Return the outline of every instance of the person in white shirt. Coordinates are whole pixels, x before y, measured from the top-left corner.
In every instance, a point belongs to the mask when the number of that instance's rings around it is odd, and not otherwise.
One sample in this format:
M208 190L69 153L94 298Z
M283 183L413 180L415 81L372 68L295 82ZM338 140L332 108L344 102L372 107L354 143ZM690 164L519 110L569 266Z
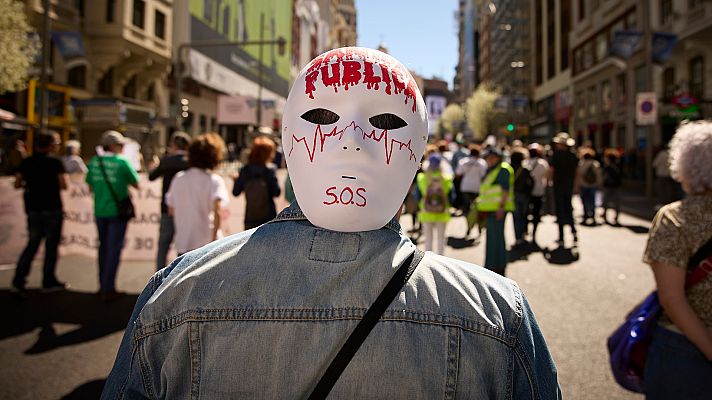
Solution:
M530 171L534 184L530 198L530 210L532 229L531 242L536 244L536 231L541 218L541 212L543 201L548 183L547 176L548 176L549 164L542 156L542 147L537 143L533 143L528 146L530 158L526 161L526 166Z
M470 153L468 157L461 159L455 172L457 177L461 177L459 189L463 199L463 213L466 218L469 214L474 200L478 197L481 183L487 171L487 165L485 161L480 158L480 146L472 144L469 148ZM468 229L465 238L469 237L471 228L468 223ZM480 230L477 235L481 234Z
M87 173L88 169L82 158L79 155L80 150L81 146L80 142L76 140L68 140L65 144L65 154L62 158L66 173L71 174L83 174Z
M166 195L166 203L169 208L169 213L173 216L176 231L175 238L175 245L178 255L191 251L222 237L220 211L227 206L229 199L229 194L223 178L211 172L219 163L222 159L225 151L225 145L221 137L213 132L198 136L188 147L188 160L190 168L177 174L173 180Z

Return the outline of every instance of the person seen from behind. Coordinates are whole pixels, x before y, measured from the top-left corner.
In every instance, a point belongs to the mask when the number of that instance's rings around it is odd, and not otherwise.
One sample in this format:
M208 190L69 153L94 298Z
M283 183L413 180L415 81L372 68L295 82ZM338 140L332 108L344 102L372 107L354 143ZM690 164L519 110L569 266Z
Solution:
M530 171L534 184L531 192L529 214L531 217L532 228L531 235L531 242L536 244L536 234L539 223L541 219L542 207L548 185L548 177L549 164L542 156L543 148L537 143L531 143L528 148L530 156L526 163L527 167ZM524 231L528 231L528 224Z
M244 226L245 230L255 228L273 219L276 215L276 206L274 198L279 197L281 192L276 175L276 167L272 163L275 153L275 144L273 140L265 136L259 136L254 139L251 147L247 164L242 167L233 187L233 195L238 196L244 192L246 203Z
M65 144L65 154L62 158L63 163L67 174L82 174L87 172L87 167L83 160L79 155L80 153L81 145L79 141L75 140L68 140Z
M556 368L533 312L517 283L472 264L417 249L401 228L399 211L419 164L427 138L428 119L424 101L409 71L388 54L365 48L341 48L317 58L297 76L284 106L282 135L287 163L297 200L269 223L225 238L184 255L153 276L138 299L102 394L102 399L155 398L183 399L198 396L207 399L259 398L288 399L329 398L432 399L458 397L468 399L561 399ZM397 74L410 94L408 101L385 87L358 82L339 92L313 74L343 66L361 70L377 60L383 76ZM381 143L347 126L382 128L410 145L386 154ZM328 136L322 146L311 147L298 139L326 124L343 131L344 135ZM356 357L343 357L340 351L355 329L371 322L374 329L363 332L364 344L348 342ZM330 369L328 365L344 365L344 370Z
M479 195L481 183L487 170L487 164L480 156L481 147L475 144L469 145L469 156L462 158L459 163L456 169L456 176L461 176L460 185L460 192L462 199L462 205L463 213L467 219L473 207L476 207L475 200ZM468 228L466 232L465 239L469 237L471 229L468 220ZM481 233L479 223L478 225L478 238Z
M159 227L159 231L158 246L156 258L156 270L160 269L166 266L167 255L171 244L175 235L175 227L173 218L168 211L168 206L166 203L166 195L174 177L180 172L189 168L187 151L191 138L187 133L180 131L176 131L171 138L169 148L166 155L161 158L158 166L151 170L148 176L150 182L162 177L161 217Z
M229 200L229 196L224 179L213 171L223 159L225 151L225 145L221 137L215 133L206 133L195 138L188 146L187 153L189 168L176 174L171 183L165 196L168 213L172 215L175 228L175 246L178 256L203 246L222 237L221 224L221 210L227 206Z
M510 157L511 166L514 172L514 195L515 209L513 214L515 237L515 246L519 246L525 243L525 237L527 233L527 220L529 212L531 194L534 184L531 172L527 166L528 156L528 151L523 147L517 147L512 150Z
M477 200L477 208L485 221L486 237L485 260L484 267L499 274L504 276L507 263L507 253L504 232L505 221L507 213L514 211L514 170L509 164L503 161L503 152L493 146L484 151L483 156L488 166L488 170L480 188L480 194Z
M438 153L434 153L429 156L425 171L418 174L416 179L421 198L419 208L418 216L425 238L425 251L430 251L434 249L437 254L444 254L445 240L445 228L451 217L450 212L450 198L453 185L453 177L444 173L442 156Z
M569 224L574 244L577 245L578 239L573 216L572 198L576 181L578 166L578 158L571 148L575 145L575 140L571 138L568 133L560 132L554 137L553 141L555 149L551 157L549 174L549 178L553 183L554 204L558 227L558 238L557 243L560 247L564 247L564 227Z
M595 215L596 201L596 193L602 182L602 175L600 163L595 158L595 151L588 147L580 149L581 159L579 163L577 180L584 211L582 225L596 225Z
M605 224L619 225L620 203L620 195L619 190L622 185L622 176L619 161L619 157L618 152L614 149L609 149L604 152L603 180L603 209L602 218ZM608 216L608 210L610 207L615 213L613 221L609 223Z
M104 151L102 155L97 155L90 160L86 177L86 182L94 195L94 211L99 241L98 256L100 292L101 300L109 303L124 294L117 291L115 284L125 237L128 221L119 215L117 202L129 197L129 185L139 189L137 172L132 168L129 161L121 155L124 146L128 140L120 133L110 129L104 133L101 140L101 144Z
M45 245L42 285L43 291L65 290L66 284L58 280L56 276L56 270L58 247L60 242L63 220L63 212L60 191L67 189L67 176L62 162L57 158L56 153L61 140L56 132L47 132L36 135L35 140L35 150L34 154L22 160L16 173L14 187L18 189L24 189L24 203L27 216L28 242L20 256L12 283L12 290L22 296L26 295L26 278L30 271L32 262L44 238Z
M687 196L682 200L663 206L655 216L649 235L643 261L651 266L655 279L657 292L663 311L653 335L652 342L648 351L644 373L644 389L647 399L653 400L662 399L709 399L712 392L712 274L707 274L703 280L686 289L685 281L689 278L688 263L691 257L703 247L703 270L709 272L712 265L711 251L712 229L712 169L709 164L712 151L712 121L699 121L682 124L670 141L670 167L672 177L681 183Z

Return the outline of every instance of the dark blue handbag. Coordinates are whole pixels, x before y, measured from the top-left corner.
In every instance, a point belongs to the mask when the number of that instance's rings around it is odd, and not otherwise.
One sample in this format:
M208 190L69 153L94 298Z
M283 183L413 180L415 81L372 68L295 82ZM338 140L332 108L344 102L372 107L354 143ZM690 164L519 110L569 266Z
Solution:
M653 292L629 313L624 323L614 331L607 341L613 375L618 384L627 389L635 392L642 393L642 382L647 350L650 344L653 331L657 324L661 309L657 294L657 292Z
M644 370L647 353L656 325L662 309L656 292L652 292L628 314L624 323L616 329L608 339L607 343L609 354L609 360L614 377L617 383L624 388L637 393L643 393L643 384ZM712 271L712 238L690 258L687 268L688 272L685 281L685 290L705 279Z

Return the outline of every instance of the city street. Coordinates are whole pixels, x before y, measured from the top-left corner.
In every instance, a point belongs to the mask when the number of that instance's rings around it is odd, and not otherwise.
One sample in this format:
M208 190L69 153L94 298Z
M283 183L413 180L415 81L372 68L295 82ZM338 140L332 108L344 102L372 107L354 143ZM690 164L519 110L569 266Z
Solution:
M609 372L605 340L631 307L653 288L651 271L640 260L650 222L623 214L620 227L602 226L580 228L580 247L577 251L553 250L556 232L553 217L546 216L540 227L539 242L544 251L531 246L509 254L516 259L508 266L507 274L521 286L533 307L557 365L564 398L577 399L628 399L643 398L618 388ZM154 270L151 262L124 262L120 270L118 288L131 294L114 303L104 304L98 300L95 262L87 257L67 256L61 259L58 268L59 278L71 283L71 289L63 293L44 294L32 289L28 300L18 301L8 290L14 266L6 265L0 272L0 310L6 317L0 329L0 399L23 399L96 398L111 367L124 327L138 294ZM460 240L465 228L463 218L455 218L448 225L446 255L476 263L483 263L484 243ZM29 288L37 288L40 277L40 265L35 265L29 281ZM410 216L402 219L404 231L410 229ZM510 223L507 232L510 244L513 235ZM241 197L231 201L243 201Z

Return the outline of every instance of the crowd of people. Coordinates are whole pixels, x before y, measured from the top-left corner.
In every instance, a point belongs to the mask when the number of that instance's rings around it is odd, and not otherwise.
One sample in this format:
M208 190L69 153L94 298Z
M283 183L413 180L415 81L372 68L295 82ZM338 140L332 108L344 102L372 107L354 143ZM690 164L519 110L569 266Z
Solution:
M15 188L24 188L24 199L28 220L29 241L19 259L12 285L12 290L24 297L27 293L26 278L41 242L45 240L45 252L42 291L64 290L69 285L56 279L57 250L61 239L63 212L60 191L67 188L67 174L86 173L85 180L93 195L94 213L99 245L97 253L99 294L102 301L109 302L123 296L115 284L128 223L134 216L128 187L140 188L137 172L122 154L127 138L119 132L111 130L102 134L100 152L85 165L79 154L80 144L76 141L68 141L65 145L66 153L62 158L57 157L60 141L59 134L52 132L36 135L36 152L22 162L15 181ZM162 179L161 213L156 260L156 270L165 267L172 242L179 256L221 238L221 215L229 200L229 194L223 178L214 172L227 152L223 139L215 133L206 133L193 138L184 132L177 131L172 136L165 156L156 164L150 166L149 180ZM236 179L233 192L235 196L245 193L247 205L245 220L246 229L258 226L276 216L275 198L281 194L271 162L275 155L276 144L269 137L257 137L254 142L249 157L250 162L243 167Z
M569 227L573 246L577 246L578 238L573 213L572 196L580 195L584 213L580 223L593 226L601 222L613 225L619 225L620 201L619 187L623 186L619 152L614 149L607 149L600 155L588 144L575 148L575 140L564 131L553 137L552 146L534 142L526 145L516 139L510 145L498 146L494 144L470 144L466 148L459 143L441 140L426 147L422 169L404 202L405 212L413 215L413 232L421 232L424 237L424 248L442 254L446 242L445 229L452 216L462 216L466 227L463 239L469 239L473 229L477 226L477 240L484 228L486 232L486 256L484 266L503 275L507 262L507 248L504 237L506 215L511 212L514 226L515 247L530 242L537 245L537 231L543 212L548 209L556 218L559 233L556 243L560 247L565 245L565 227ZM611 221L608 216L609 207L615 212ZM598 204L601 208L597 216Z

